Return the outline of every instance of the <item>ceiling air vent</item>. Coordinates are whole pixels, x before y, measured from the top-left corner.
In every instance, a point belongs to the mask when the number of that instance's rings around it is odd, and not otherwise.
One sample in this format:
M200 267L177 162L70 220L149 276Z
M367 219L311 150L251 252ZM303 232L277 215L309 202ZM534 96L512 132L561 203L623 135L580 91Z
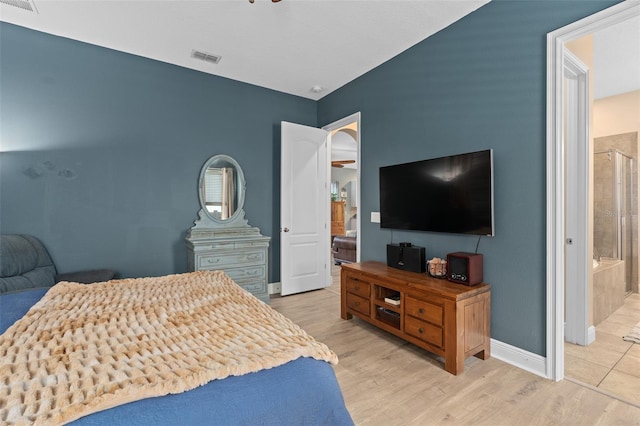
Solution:
M37 14L38 12L33 0L0 0L0 4L4 4L10 6L16 7L26 11L32 12Z
M208 62L210 62L216 64L221 60L221 56L207 53L201 51L193 50L191 56L194 58ZM4 0L0 0L1 1L6 1Z

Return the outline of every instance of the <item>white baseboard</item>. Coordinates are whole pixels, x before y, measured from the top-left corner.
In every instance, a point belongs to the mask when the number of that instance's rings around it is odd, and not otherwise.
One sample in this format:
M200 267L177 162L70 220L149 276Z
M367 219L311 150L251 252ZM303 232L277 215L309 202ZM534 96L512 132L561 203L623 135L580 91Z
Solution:
M491 339L491 356L495 358L535 374L546 378L546 358L494 339Z
M269 283L268 286L268 293L269 295L276 294L280 294L281 292L281 284L280 282L277 282L273 283Z
M595 342L596 338L596 331L595 326L591 325L593 326L588 327L587 332L587 345L589 345L594 342Z
M542 356L526 351L522 349L491 338L491 356L502 361L520 368L542 377L546 377L546 358ZM281 290L281 282L268 283L268 295L280 294ZM593 336L595 337L595 330Z

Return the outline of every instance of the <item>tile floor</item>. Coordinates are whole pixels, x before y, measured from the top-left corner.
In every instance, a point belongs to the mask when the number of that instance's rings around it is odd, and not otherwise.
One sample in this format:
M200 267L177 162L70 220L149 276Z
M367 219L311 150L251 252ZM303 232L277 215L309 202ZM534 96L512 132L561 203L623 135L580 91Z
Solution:
M595 387L640 407L640 345L622 340L623 336L629 332L640 320L640 294L634 293L626 298L625 305L611 315L596 327L596 341L588 346L582 346L565 343L565 376Z

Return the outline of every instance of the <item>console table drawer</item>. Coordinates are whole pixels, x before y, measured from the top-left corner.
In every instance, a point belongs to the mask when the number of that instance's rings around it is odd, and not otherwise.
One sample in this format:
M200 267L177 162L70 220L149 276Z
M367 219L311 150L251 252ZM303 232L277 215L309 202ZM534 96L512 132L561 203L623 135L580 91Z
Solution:
M405 333L435 346L439 348L443 348L443 329L427 322L419 320L406 315L404 329Z
M348 308L359 312L365 315L370 315L370 307L369 300L351 293L347 293L346 299L346 303Z
M347 292L359 295L360 296L366 298L370 298L370 284L352 277L348 277L346 283L346 288Z
M220 269L226 266L231 265L260 264L266 263L265 250L261 251L254 251L237 253L227 253L203 254L198 257L198 269Z
M405 309L405 313L419 319L439 326L443 326L443 306L420 300L407 296L405 299L406 308Z

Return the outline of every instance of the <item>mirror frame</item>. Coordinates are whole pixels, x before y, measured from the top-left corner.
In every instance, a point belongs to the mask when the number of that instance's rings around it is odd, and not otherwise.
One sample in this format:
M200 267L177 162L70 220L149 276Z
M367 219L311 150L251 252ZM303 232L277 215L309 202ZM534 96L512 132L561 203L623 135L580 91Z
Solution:
M235 159L225 154L219 154L211 157L206 161L201 169L198 181L198 197L201 209L202 212L212 221L219 224L227 224L235 222L240 216L244 217L244 213L243 209L244 205L246 189L246 181L241 167ZM215 217L207 211L203 193L203 184L206 170L220 160L226 162L235 167L237 179L237 190L239 195L235 211L228 219L220 219Z

